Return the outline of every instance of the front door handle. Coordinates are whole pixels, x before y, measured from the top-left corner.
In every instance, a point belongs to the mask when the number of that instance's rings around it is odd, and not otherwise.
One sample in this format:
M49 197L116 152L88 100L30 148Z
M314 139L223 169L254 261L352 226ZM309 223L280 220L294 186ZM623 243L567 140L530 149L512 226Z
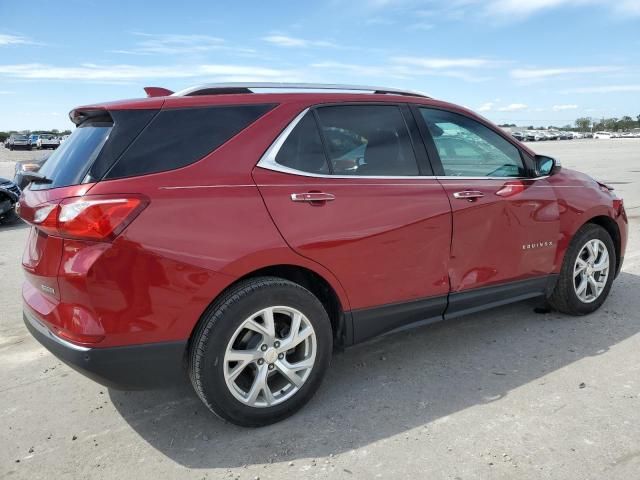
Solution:
M318 192L307 192L305 193L295 193L291 194L291 200L295 202L307 202L313 204L320 204L329 201L335 200L335 195L330 193Z
M484 197L484 195L481 191L471 190L466 190L462 191L453 193L453 197L457 199L461 199L471 201L475 201L476 199Z

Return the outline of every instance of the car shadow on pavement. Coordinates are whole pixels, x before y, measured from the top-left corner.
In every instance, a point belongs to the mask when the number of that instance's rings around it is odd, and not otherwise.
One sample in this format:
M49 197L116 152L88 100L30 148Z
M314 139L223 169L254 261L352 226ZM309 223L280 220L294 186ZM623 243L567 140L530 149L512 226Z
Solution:
M608 300L598 312L585 317L570 317L556 313L534 314L535 302L527 302L491 310L483 313L385 336L335 355L325 382L314 399L295 416L277 424L257 429L246 429L222 422L204 407L187 382L170 390L150 392L131 392L109 391L113 404L122 416L139 435L170 459L190 468L225 468L336 455L420 427L475 405L498 401L514 389L540 379L544 376L586 357L597 356L640 331L640 297L633 293L640 291L640 276L622 273L616 282ZM577 388L582 379L577 378L568 388Z

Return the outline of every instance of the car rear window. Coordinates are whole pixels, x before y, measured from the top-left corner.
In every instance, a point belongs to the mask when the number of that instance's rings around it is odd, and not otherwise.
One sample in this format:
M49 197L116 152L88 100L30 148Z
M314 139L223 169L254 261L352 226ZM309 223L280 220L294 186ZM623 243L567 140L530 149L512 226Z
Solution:
M157 114L106 174L105 179L120 178L153 173L175 169L188 165L202 158L226 142L274 107L276 105L258 105L222 106L162 110Z
M108 138L113 126L112 122L101 122L99 123L87 123L77 128L70 136L47 160L39 172L52 182L48 184L31 184L30 188L33 190L54 188L72 185L81 183L89 168L97 157Z

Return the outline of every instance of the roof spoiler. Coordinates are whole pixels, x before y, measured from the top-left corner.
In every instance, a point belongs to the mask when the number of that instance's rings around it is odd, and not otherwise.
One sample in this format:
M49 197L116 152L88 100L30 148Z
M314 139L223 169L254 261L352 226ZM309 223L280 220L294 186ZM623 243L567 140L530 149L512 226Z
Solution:
M151 97L155 97L168 96L174 93L174 92L168 89L160 87L144 87L144 90L149 98Z
M111 118L109 112L103 108L99 107L89 107L85 108L81 108L72 110L69 113L69 117L72 122L77 126L90 119L97 120L111 121Z

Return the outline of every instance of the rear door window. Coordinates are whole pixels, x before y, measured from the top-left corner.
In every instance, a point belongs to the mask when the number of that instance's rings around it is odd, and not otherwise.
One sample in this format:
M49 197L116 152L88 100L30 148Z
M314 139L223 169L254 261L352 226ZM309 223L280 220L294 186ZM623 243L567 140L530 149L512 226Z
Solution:
M337 175L378 176L415 176L420 174L406 123L399 107L395 105L346 105L321 107L317 109L318 118L333 173Z

